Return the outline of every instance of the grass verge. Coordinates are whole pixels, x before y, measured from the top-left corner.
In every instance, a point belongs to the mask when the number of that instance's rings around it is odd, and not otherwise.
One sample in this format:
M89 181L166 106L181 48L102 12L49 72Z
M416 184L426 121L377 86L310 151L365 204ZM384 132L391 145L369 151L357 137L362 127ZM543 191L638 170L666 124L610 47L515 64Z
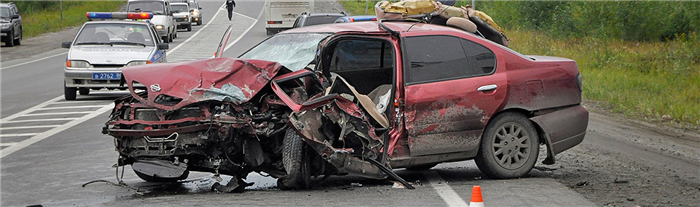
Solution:
M54 5L44 8L34 8L27 12L21 13L23 20L23 33L24 37L34 37L46 33L59 31L66 28L81 25L87 21L86 12L107 12L118 11L122 5L126 4L126 0L105 0L101 1L63 1L63 19L61 19L61 11L59 5Z

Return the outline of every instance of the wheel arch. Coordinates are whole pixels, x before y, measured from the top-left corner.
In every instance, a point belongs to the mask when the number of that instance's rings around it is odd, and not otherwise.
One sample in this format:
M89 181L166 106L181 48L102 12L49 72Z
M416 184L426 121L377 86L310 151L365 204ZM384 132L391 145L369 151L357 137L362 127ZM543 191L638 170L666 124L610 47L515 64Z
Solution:
M505 113L517 113L523 115L532 123L534 127L537 132L539 145L545 145L547 150L547 156L542 163L549 165L554 164L555 160L554 153L552 149L552 145L551 141L548 136L544 131L541 125L530 118L536 117L536 112L528 110L521 108L508 108L494 114L488 122L486 128L490 127L494 119L493 118ZM481 140L484 141L483 137Z

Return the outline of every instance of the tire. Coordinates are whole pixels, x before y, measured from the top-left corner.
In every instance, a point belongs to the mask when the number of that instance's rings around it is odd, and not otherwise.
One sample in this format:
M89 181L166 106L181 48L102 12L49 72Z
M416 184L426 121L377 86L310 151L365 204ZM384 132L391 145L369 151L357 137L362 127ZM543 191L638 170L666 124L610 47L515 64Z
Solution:
M80 95L89 95L90 91L90 89L88 88L79 88L78 91Z
M522 177L531 171L537 161L539 150L539 137L535 128L531 121L521 114L512 112L506 112L495 117L487 126L481 140L480 148L475 161L479 169L486 175L491 178L502 179Z
M298 134L293 129L287 129L283 142L283 163L287 176L278 179L277 183L279 188L283 190L302 189L308 189L311 184L310 168L309 159L306 153L306 144Z
M168 36L162 37L164 43L169 43L172 41L168 41L171 39L170 38L169 39L170 35L166 35Z
M181 177L175 178L164 178L156 177L144 174L134 170L135 173L138 177L147 182L176 182L179 180L183 180L187 178L189 174L189 171L185 171L185 172Z
M64 82L64 96L65 100L75 100L77 96L76 94L77 88L73 87L66 87Z
M14 45L14 31L11 31L5 42L6 46L11 47L15 46Z
M200 18L198 22L198 25L202 25L203 23L203 21L201 17Z
M432 164L427 164L415 166L410 167L406 167L406 170L415 171L423 171L428 170L436 166L438 164L436 163Z
M190 24L191 25L187 25L187 31L191 31L192 29L192 25Z
M14 45L21 45L21 40L23 35L22 33L22 29L20 29L19 36L20 37L15 40L14 40L13 44L14 42Z

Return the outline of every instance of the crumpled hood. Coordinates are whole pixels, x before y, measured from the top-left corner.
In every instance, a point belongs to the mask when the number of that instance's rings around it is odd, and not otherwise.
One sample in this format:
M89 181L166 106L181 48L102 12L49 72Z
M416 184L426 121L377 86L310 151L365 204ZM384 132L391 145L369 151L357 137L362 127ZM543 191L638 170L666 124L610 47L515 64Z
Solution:
M130 46L125 46L95 45L87 45L83 46L72 46L68 55L68 59L79 60L85 60L92 64L119 64L124 65L133 60L149 60L150 54L156 50L154 47Z
M249 101L260 90L276 75L283 66L279 63L261 60L240 59L223 57L196 61L142 65L124 68L122 72L127 84L132 92L132 96L144 104L164 110L175 110L196 102L211 101L219 101L237 104ZM146 85L147 95L147 100L135 93L133 87L134 81ZM161 101L168 96L183 100L175 103L165 103Z

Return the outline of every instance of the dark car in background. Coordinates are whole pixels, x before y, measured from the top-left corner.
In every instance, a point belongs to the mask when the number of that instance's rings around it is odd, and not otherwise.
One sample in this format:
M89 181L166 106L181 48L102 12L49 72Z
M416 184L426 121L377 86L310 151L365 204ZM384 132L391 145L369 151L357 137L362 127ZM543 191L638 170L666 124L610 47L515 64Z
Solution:
M297 28L302 27L315 25L324 24L334 23L339 17L343 17L347 15L343 12L339 13L312 13L304 12L296 19L293 28Z
M5 45L11 47L15 45L20 45L22 38L22 30L23 28L22 23L22 19L15 4L11 3L0 3L0 24L2 36L2 41L5 42Z

